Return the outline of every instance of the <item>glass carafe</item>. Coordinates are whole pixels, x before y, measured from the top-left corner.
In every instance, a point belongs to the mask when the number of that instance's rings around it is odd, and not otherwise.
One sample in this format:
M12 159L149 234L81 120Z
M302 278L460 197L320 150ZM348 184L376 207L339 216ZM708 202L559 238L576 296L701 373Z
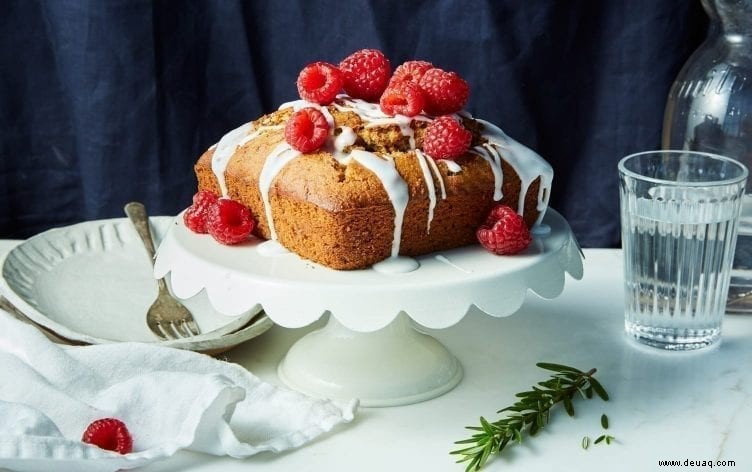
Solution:
M752 170L752 0L700 0L711 21L708 36L683 67L671 88L665 111L662 142L663 149L686 149L716 153L737 159ZM747 184L744 200L727 307L729 313L752 313L752 178Z

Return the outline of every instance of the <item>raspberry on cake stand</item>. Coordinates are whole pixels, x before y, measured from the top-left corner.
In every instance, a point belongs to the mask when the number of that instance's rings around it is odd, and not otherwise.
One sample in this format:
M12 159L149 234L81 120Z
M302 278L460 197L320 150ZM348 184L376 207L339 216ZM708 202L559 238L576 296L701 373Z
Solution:
M406 273L386 274L375 270L337 271L309 262L289 252L272 250L277 244L254 239L236 246L221 246L208 236L190 232L179 216L160 246L155 265L155 277L169 275L175 295L186 299L205 289L210 301L218 311L234 316L260 306L275 323L290 328L307 326L329 312L329 320L325 326L304 336L291 347L278 367L279 377L290 387L318 397L359 398L363 406L396 406L424 401L450 391L462 379L462 368L454 356L434 338L420 331L420 326L435 329L447 328L461 320L473 305L489 315L499 317L511 315L519 309L528 289L545 298L553 298L562 293L566 272L576 279L582 278L581 252L568 224L560 214L549 208L542 223L533 230L534 240L524 252L513 256L495 256L478 245L418 257L419 269Z

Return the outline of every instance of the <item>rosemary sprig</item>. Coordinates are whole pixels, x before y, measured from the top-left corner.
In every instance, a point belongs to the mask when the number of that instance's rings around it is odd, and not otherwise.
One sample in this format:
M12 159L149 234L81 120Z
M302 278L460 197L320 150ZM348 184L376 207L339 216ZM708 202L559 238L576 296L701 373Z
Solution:
M549 363L537 363L537 367L554 372L549 379L538 383L529 390L515 394L518 399L512 406L501 409L497 413L508 412L506 416L494 422L487 421L484 417L480 417L480 425L465 427L476 432L469 438L455 442L455 444L471 444L471 446L449 452L459 456L458 463L467 462L466 472L480 470L492 454L501 453L506 446L513 442L521 443L524 431L533 436L549 422L550 412L553 406L561 402L569 416L575 416L573 400L578 393L585 399L591 399L594 393L605 401L609 398L605 389L593 376L596 371L595 367L586 372L564 365Z

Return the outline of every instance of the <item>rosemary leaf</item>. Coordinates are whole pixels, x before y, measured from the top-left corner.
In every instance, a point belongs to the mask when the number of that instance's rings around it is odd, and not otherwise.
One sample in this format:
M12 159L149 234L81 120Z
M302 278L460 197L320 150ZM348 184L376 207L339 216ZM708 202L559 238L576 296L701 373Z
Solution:
M602 435L595 439L594 444L598 444L606 439L606 436L604 435Z
M582 374L583 372L573 367L568 366L559 364L542 362L536 364L536 366L540 368L557 372L573 372L578 374Z
M539 428L539 427L537 423L532 423L529 428L528 431L529 435L532 436L533 436L538 432Z
M478 441L474 438L467 438L467 439L456 441L455 440L454 444L468 444L477 442ZM456 451L452 452L454 453L458 452Z
M601 419L601 424L603 428L604 429L608 429L609 424L608 421L608 417L604 414L602 414Z
M484 432L485 432L489 435L493 435L493 429L486 419L485 418L481 416L480 419L481 424Z
M608 395L602 385L593 377L596 368L585 372L575 368L558 364L542 362L536 365L541 368L555 373L548 378L534 385L529 390L515 394L516 403L497 411L507 415L492 422L480 416L480 426L469 426L465 428L477 432L470 437L454 443L471 446L451 451L450 454L459 455L458 463L467 462L466 471L479 471L494 454L500 454L509 445L522 442L524 433L533 436L549 422L552 408L559 403L563 403L564 410L571 416L575 415L573 400L578 392L583 399L592 399L594 391L602 400L608 400ZM602 435L593 444L605 441L608 445L614 438L610 436ZM590 437L585 437L582 444L585 449L590 446Z
M572 401L569 397L564 397L563 400L564 406L567 413L570 417L574 417L575 413Z
M590 384L597 395L605 401L609 401L609 397L606 391L599 382L595 379L591 377L590 380Z

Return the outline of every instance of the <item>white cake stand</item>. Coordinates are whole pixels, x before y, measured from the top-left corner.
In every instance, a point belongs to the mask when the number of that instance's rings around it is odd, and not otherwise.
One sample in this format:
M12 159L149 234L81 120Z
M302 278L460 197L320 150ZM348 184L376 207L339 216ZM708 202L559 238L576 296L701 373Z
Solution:
M234 316L260 306L276 324L292 328L307 326L329 312L329 319L324 328L309 333L292 346L277 369L281 380L294 389L316 396L332 398L360 398L362 406L395 406L423 401L450 391L462 378L462 369L455 357L435 339L416 328L415 324L436 329L446 328L458 322L473 305L489 315L499 317L511 315L519 309L528 289L545 298L554 298L562 292L566 272L576 279L582 278L581 251L567 223L561 215L549 208L541 226L535 228L533 242L525 252L512 256L495 256L478 245L419 257L420 268L403 274L385 274L372 269L353 271L337 271L306 261L291 253L268 255L259 239L236 246L222 246L206 235L198 235L187 230L179 216L159 248L155 266L155 277L169 275L175 295L186 299L205 289L210 301L218 311Z

